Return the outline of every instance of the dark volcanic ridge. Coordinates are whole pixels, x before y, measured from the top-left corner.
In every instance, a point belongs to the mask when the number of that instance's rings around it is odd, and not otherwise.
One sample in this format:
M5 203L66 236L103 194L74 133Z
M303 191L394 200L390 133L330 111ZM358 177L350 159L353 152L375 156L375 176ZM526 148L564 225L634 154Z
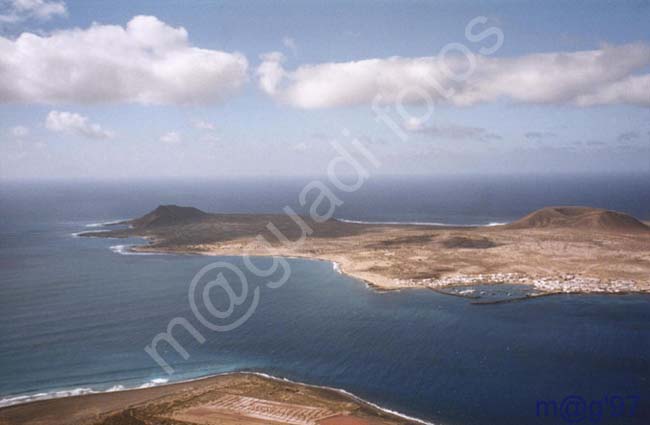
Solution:
M577 206L558 206L556 207L547 207L537 210L518 220L502 227L512 229L555 228L571 228L616 231L649 231L650 227L634 217L626 213L596 208ZM197 208L174 205L161 205L146 215L128 222L134 229L146 229L200 221L218 215L207 213ZM448 244L462 246L464 241L452 241ZM256 216L245 214L249 217Z
M596 208L573 206L564 206L560 207L547 207L533 212L519 220L503 227L514 229L553 228L573 228L589 230L621 231L626 232L649 231L649 227L634 217L625 213Z
M156 209L141 217L127 222L134 227L132 228L141 229L155 227L166 226L203 219L211 215L199 209L192 207L186 207L174 205L159 205Z
M196 208L173 205L162 205L141 217L121 223L130 225L129 229L104 230L97 232L84 232L78 236L97 237L117 237L144 236L156 241L155 246L181 246L202 244L219 243L240 238L262 236L268 241L275 241L275 236L269 230L269 222L291 241L301 237L301 230L292 217L281 214L229 214L207 213ZM466 228L467 232L482 229L491 233L512 230L556 229L577 230L596 232L633 233L650 231L650 227L628 214L596 208L566 206L568 207L548 207L535 211L519 220L503 226ZM316 222L307 216L301 218L313 231L309 237L316 238L336 238L360 235L367 235L387 229L404 227L406 231L413 232L413 226L344 223L333 219L322 222ZM460 234L451 236L439 242L445 249L486 249L501 245L485 237ZM407 245L415 243L425 243L435 240L434 234L416 235L410 234L380 242L382 247ZM436 231L445 229L443 227L435 226Z

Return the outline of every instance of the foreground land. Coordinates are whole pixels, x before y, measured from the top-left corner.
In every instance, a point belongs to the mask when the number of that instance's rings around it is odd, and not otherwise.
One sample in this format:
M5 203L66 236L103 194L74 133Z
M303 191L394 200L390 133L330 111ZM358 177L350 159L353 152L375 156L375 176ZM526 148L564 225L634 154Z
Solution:
M304 425L392 425L416 423L378 409L358 399L335 390L309 386L250 374L240 373L144 389L87 395L34 402L0 409L0 425L142 425L155 424L178 425L274 425L281 424Z
M386 290L414 287L437 289L465 285L511 283L531 286L536 294L567 293L611 293L650 292L650 226L624 213L584 207L551 207L536 211L511 224L487 227L456 227L366 224L344 222L332 219L320 223L305 217L292 217L285 215L209 214L192 207L162 206L140 218L126 222L130 228L101 232L88 232L84 236L124 237L141 236L149 239L150 244L131 248L137 251L210 254L219 255L275 255L320 259L335 262L343 272L363 280L374 287Z

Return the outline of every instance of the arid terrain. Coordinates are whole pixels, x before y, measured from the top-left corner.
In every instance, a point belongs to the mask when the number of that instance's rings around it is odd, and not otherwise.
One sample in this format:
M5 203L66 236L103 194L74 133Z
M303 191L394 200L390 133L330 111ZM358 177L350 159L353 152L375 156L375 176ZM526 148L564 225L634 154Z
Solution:
M160 207L138 219L125 222L130 228L103 232L86 232L83 236L123 237L143 236L151 243L131 248L138 251L264 256L275 255L320 259L334 262L340 270L382 290L416 287L441 288L463 285L511 283L531 286L537 294L598 292L609 293L650 292L650 226L624 213L584 207L550 207L535 211L519 220L506 225L483 227L449 227L418 225L355 224L332 219L319 223L309 218L288 215L210 214L191 207L169 205Z
M0 425L145 425L154 424L177 425L275 425L279 424L296 425L391 425L416 423L380 410L356 398L334 390L320 388L244 373L239 373L144 389L87 395L40 401L0 409Z

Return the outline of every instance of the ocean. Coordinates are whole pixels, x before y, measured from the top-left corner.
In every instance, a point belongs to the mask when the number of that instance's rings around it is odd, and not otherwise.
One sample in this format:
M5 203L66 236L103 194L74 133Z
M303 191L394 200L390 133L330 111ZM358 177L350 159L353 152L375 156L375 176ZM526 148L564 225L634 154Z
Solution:
M604 406L600 415L586 417L583 423L646 424L650 422L650 295L561 295L505 304L475 305L464 299L423 290L379 293L340 273L328 262L292 259L290 280L278 289L269 288L261 278L246 273L250 288L260 288L259 304L250 319L232 332L211 332L195 319L188 300L189 283L199 270L217 260L245 269L241 258L180 255L125 255L124 245L141 241L74 237L77 232L98 229L97 224L141 215L161 204L191 205L213 212L280 212L286 204L299 211L298 195L307 179L274 178L201 181L69 182L3 182L0 192L0 406L41 398L148 386L241 370L254 371L312 384L343 389L383 407L438 424L458 425L533 424L569 423L562 418L539 415L539 402L556 401L559 407L571 395ZM345 220L482 225L515 220L530 211L548 205L585 205L619 210L650 220L650 176L485 177L387 177L370 179L360 191L340 196L344 201L334 216ZM160 350L175 370L171 376L161 369L143 349L174 317L186 317L207 340L202 344L180 329L179 341L190 355L185 359L172 349ZM621 413L612 402L623 397L626 410Z

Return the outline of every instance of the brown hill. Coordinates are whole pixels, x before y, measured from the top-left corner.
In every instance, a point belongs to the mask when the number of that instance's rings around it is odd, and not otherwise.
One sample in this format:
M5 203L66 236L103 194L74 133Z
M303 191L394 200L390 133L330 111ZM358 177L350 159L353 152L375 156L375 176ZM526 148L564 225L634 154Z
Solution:
M627 214L620 212L587 207L567 206L560 207L547 207L533 212L517 221L505 226L505 227L513 229L546 228L550 227L561 228L570 228L613 231L622 231L629 232L648 231L650 228L635 218Z
M153 211L137 219L135 219L129 222L134 228L146 228L172 225L184 222L202 219L210 215L194 207L185 207L174 205L160 205Z

